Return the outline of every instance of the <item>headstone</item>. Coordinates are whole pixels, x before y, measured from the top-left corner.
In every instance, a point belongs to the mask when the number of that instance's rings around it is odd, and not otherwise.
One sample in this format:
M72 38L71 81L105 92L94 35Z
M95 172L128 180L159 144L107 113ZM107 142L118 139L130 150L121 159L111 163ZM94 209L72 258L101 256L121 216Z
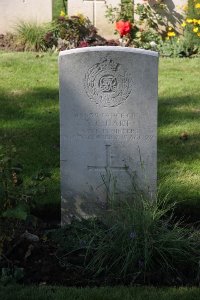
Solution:
M61 183L62 205L62 223L68 223L73 216L84 217L94 216L103 213L107 204L109 193L113 193L121 201L132 194L132 180L149 198L153 198L156 192L157 170L157 102L158 53L151 51L121 47L92 47L64 51L60 53L59 63L60 77L60 112L61 134ZM116 189L112 186L117 179Z
M79 13L83 14L84 16L88 17L93 24L98 30L98 34L106 38L116 38L118 37L114 35L115 28L114 24L109 23L107 18L105 16L106 11L106 7L107 5L111 5L114 7L118 6L121 2L121 0L75 0L77 1L72 0L68 0L68 12L69 16L75 15Z
M16 26L20 21L29 22L35 22L39 24L52 21L52 0L0 0L0 34L3 34L7 32L11 32L15 31Z

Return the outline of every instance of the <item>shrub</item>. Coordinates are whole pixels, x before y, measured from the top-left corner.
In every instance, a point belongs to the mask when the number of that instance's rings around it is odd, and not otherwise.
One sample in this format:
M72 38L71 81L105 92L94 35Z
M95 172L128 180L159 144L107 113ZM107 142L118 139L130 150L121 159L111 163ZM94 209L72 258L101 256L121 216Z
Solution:
M53 23L49 23L41 25L33 22L23 22L25 21L18 23L16 26L16 33L18 37L18 38L25 46L25 50L32 50L36 51L45 50L46 46L44 38L45 34L53 29Z
M78 47L81 41L87 41L91 42L95 40L95 37L97 33L97 29L92 25L88 18L85 18L83 15L79 14L80 15L69 17L65 16L61 16L57 19L56 23L57 25L55 34L58 41L58 49L60 50L64 50L64 49L73 47L74 48ZM61 46L59 45L59 41L60 39ZM64 45L63 47L62 42L65 42Z

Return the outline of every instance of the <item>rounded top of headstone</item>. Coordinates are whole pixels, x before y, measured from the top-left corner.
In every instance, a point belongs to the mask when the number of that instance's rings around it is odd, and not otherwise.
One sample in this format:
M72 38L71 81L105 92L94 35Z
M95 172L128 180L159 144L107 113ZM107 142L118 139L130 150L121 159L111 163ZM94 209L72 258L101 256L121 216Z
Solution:
M149 50L142 49L136 48L127 47L115 46L95 46L91 47L88 47L78 48L67 50L61 51L58 56L62 56L70 54L75 54L89 52L101 52L105 51L110 52L121 52L130 53L147 55L157 57L159 56L158 52L153 51Z

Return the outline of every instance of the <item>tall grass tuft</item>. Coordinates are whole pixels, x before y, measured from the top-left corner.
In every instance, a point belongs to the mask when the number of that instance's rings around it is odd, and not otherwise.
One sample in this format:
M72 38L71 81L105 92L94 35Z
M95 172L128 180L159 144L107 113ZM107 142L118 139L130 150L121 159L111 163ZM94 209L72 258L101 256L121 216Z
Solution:
M45 50L45 42L44 38L46 33L53 29L53 23L38 24L34 22L26 22L22 21L17 24L15 29L16 31L17 36L21 43L25 44L25 49L28 50L32 50L36 51Z
M168 283L173 284L178 283L180 284L186 282L186 275L191 276L191 280L194 282L198 276L200 255L200 236L199 231L185 225L183 220L176 220L173 211L175 205L169 204L167 200L156 200L151 202L141 196L139 199L135 199L131 202L125 202L111 210L104 221L108 230L103 231L101 230L95 232L96 236L92 238L88 248L87 257L91 258L87 264L87 268L97 276L105 274L130 282L157 283ZM96 241L93 244L92 240Z

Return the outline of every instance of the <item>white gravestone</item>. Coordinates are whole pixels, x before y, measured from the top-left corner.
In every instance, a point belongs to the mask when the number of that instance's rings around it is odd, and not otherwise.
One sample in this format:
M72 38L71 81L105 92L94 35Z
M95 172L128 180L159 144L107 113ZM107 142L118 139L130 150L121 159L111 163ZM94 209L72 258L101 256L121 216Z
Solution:
M52 0L0 0L0 34L4 34L7 32L12 32L16 30L16 26L20 21L27 22L32 22L40 24L52 21Z
M61 134L61 183L62 205L62 223L70 222L72 216L85 217L98 215L105 210L108 199L108 192L114 192L117 198L122 200L130 196L133 179L141 191L147 194L149 198L153 198L156 192L157 170L157 88L158 66L158 53L145 50L120 47L91 47L64 51L60 53L59 63L60 79L60 112ZM108 187L112 189L113 180L109 181L110 173L117 181L116 190L107 191Z
M118 6L121 2L120 0L68 0L68 12L69 16L75 15L79 13L80 13L89 18L92 23L98 30L98 34L106 38L115 38L116 40L117 36L113 34L115 30L115 25L108 22L108 20L105 16L106 11L106 7L107 5L111 5L114 7Z

